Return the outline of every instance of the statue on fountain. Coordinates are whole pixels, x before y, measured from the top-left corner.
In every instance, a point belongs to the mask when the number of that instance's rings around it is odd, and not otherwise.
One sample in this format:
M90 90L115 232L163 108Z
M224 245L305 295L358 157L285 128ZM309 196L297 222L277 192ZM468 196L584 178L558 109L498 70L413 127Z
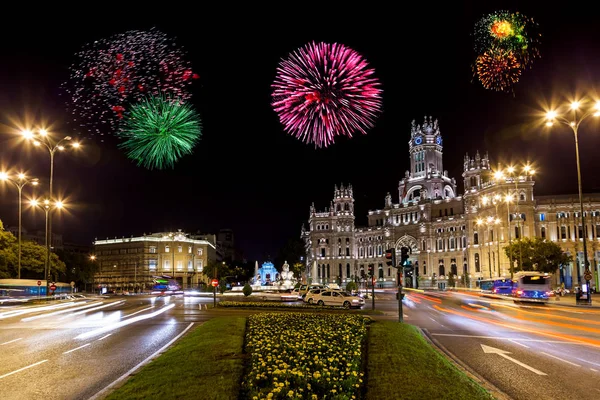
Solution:
M297 280L294 276L294 272L290 271L290 267L286 260L284 264L282 267L282 271L279 275L280 281L279 283L282 288L288 288L292 287L296 284Z

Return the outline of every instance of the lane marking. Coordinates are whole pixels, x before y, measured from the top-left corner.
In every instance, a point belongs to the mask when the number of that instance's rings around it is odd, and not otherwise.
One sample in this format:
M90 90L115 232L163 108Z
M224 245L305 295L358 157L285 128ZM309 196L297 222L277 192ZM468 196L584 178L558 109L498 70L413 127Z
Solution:
M86 347L90 345L90 343L86 343L88 344L85 344L76 348L63 352L63 354L67 354L75 351Z
M23 338L18 338L16 339L2 343L1 342L0 346L5 345L12 343L13 343L22 339Z
M558 357L551 354L545 352L541 352L541 353L558 360L562 361L566 363L577 367L581 367L581 365L574 363L564 359Z
M121 319L125 319L132 316L142 312L150 309L155 308L154 304L153 306L148 307L138 311L134 312L134 313L123 316Z
M531 347L524 344L518 342L512 339L509 339L507 340L513 343L521 346L525 348L529 348Z
M2 379L17 373L36 366L46 362L50 360L43 360L36 363L30 365L11 372L5 374L0 376L0 379Z
M115 386L126 379L132 374L157 356L164 351L171 345L187 332L194 324L192 321L185 329L165 345L158 350L147 358L135 366L120 377L90 398L87 400L98 400L104 398L109 391Z
M598 370L591 368L589 369L594 372L598 372Z
M106 335L96 340L99 341L100 341L112 335L112 333L110 333Z
M547 374L528 365L524 363L509 356L510 352L489 346L481 344L482 350L487 354L496 354L534 373L538 375L545 376Z

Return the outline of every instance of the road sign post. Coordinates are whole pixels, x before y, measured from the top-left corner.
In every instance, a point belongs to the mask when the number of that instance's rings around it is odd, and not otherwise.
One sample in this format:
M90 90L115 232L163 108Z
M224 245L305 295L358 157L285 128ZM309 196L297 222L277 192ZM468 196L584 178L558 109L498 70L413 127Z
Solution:
M213 304L215 308L216 306L216 288L218 285L219 284L218 279L212 279L211 284L213 287Z
M42 282L38 280L37 282L38 290L38 298L42 297L41 296L41 284Z

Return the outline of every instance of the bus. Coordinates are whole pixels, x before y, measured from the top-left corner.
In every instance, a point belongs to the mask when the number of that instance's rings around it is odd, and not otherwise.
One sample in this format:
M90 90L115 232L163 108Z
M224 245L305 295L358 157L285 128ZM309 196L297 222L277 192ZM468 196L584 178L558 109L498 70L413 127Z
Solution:
M42 296L46 297L46 282L42 280L40 285L37 284L38 280L28 279L0 279L0 297L5 298L22 298ZM60 295L69 294L73 291L70 284L58 282L54 284L57 288L53 293L50 290L48 294Z
M158 276L154 277L153 281L153 285L152 289L155 291L166 292L173 292L180 291L182 287L177 280L170 276L162 275L164 276Z
M552 293L551 284L551 275L537 272L520 272L515 275L513 281L513 290L512 294L515 299L515 302L525 301L530 302L547 302Z
M505 295L509 296L512 295L513 287L513 282L508 278L494 278L490 279L484 279L479 281L480 289L482 293L491 294Z

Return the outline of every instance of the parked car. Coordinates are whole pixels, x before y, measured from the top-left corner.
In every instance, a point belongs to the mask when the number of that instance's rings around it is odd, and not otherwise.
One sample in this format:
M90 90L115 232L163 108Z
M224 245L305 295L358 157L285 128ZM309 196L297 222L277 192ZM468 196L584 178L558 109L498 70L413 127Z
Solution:
M319 284L312 284L306 285L308 284L302 284L299 290L300 296L304 299L307 293L312 289L322 289L324 288L323 285Z
M358 296L353 295L347 292L338 291L332 290L324 290L319 293L314 295L312 298L312 304L316 304L321 306L325 305L330 306L341 306L345 308L358 308L362 307L365 303L364 299Z
M311 289L304 297L303 301L306 303L313 304L313 300L314 296L320 293L326 289L320 288L316 288L318 289Z

